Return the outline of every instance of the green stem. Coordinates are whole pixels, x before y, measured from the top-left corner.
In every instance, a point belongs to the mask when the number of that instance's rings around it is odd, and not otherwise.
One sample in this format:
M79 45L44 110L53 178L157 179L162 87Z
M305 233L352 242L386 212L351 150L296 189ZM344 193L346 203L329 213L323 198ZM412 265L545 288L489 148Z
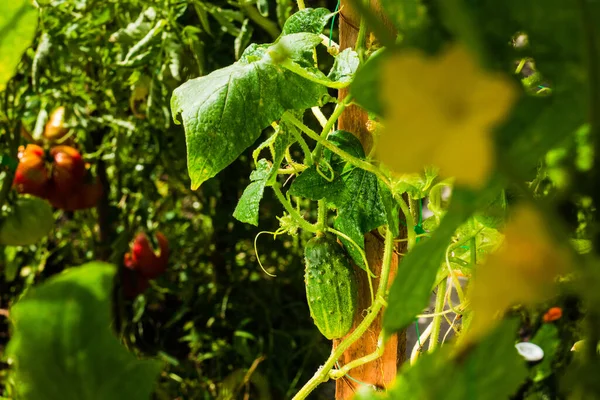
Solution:
M350 82L342 82L332 81L328 79L324 79L313 75L296 63L289 58L287 57L277 64L300 76L308 80L324 86L328 88L337 89L342 89L348 87L350 84ZM278 53L270 53L275 60L281 57Z
M274 22L260 14L253 4L249 4L241 6L244 12L245 12L249 19L258 25L265 31L275 40L280 34L279 26Z
M326 362L304 386L300 390L291 400L301 400L306 398L319 384L328 380L330 372L344 352L364 334L376 318L385 303L384 297L386 293L394 246L394 237L388 228L385 239L385 246L382 266L381 277L378 287L375 301L367 311L367 314L359 325L355 329L352 333L347 336L336 348L332 353ZM381 334L385 337L383 330Z
M379 358L383 355L385 348L385 344L383 332L379 334L376 350L372 353L367 355L360 358L354 360L350 362L341 368L337 370L331 370L329 376L333 379L338 379L348 374L350 370L373 361Z
M347 95L341 102L337 104L332 114L327 121L323 128L320 136L325 141L337 121L346 107L352 100L352 95ZM321 143L317 143L316 147L315 147L313 159L315 164L318 164L322 154L322 147L323 147Z
M317 226L318 226L320 230L325 230L327 226L327 206L325 202L325 200L319 200L318 203L318 219Z
M366 47L366 42L367 26L365 18L361 17L360 22L358 35L356 40L355 49L359 57L361 64L364 62L364 55Z
M275 183L272 187L274 191L276 196L286 210L294 219L300 226L303 229L309 232L316 233L318 229L313 225L308 222L295 210L291 204L283 194L280 189L281 185L279 183Z
M304 0L297 0L298 9L301 10L305 9L306 8Z
M291 129L291 131L301 147L305 157L304 161L305 165L310 166L313 164L313 159L311 151L306 142L302 136L297 130L293 129Z
M429 352L434 351L438 345L442 319L442 313L445 303L445 298L447 286L447 280L446 278L438 285L435 302L435 307L434 314L436 314L432 322L432 332L430 337Z
M340 149L332 143L323 139L314 131L305 125L289 112L286 112L282 117L282 119L294 125L318 143L322 143L322 146L336 154L352 165L356 167L375 174L381 181L389 187L391 186L388 178L375 166Z
M415 225L413 217L410 211L408 206L400 194L395 197L400 206L401 209L405 217L407 229L407 240L408 238L407 246L407 250L410 251L416 245L417 235L414 229Z

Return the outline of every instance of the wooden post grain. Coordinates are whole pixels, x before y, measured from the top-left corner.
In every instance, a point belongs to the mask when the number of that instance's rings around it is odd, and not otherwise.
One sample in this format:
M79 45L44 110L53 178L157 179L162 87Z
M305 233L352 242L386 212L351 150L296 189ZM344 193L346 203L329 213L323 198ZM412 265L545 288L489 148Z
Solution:
M396 375L398 365L404 360L406 351L406 336L404 332L391 338L387 343L382 357L372 362L365 364L350 371L349 376L338 380L336 384L336 400L344 400L351 399L357 390L365 384L373 385L380 388L385 388L392 382ZM368 119L367 112L359 107L352 105L345 109L338 122L338 128L354 133L359 139L367 153L373 144L372 137L366 127ZM360 17L351 7L348 0L342 0L339 17L340 49L354 47L358 34L360 22ZM382 312L366 334L349 348L339 360L341 366L353 360L373 352L377 349L378 336L381 330L382 318ZM376 275L380 275L384 246L383 239L375 233L367 233L365 237L365 249L369 265ZM359 310L366 310L370 305L370 292L366 274L357 268L357 274L359 278ZM394 254L389 279L390 285L396 275L398 263L398 255ZM380 12L380 7L377 0L371 0L371 9L385 20ZM363 319L363 314L359 313L354 322L354 327ZM347 90L340 90L339 97L341 101L347 94ZM376 289L379 279L375 279L372 284ZM337 340L333 344L334 348L341 340Z

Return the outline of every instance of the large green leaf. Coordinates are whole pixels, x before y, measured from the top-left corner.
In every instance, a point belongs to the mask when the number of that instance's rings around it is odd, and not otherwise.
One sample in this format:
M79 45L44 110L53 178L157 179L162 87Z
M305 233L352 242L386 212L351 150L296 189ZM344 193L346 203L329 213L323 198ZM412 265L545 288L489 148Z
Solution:
M585 122L584 110L586 106L582 98L576 92L555 92L552 96L543 98L523 97L515 107L511 118L499 129L497 137L497 156L502 166L525 177L534 172L541 158L550 150L563 141L570 135L574 135L579 127Z
M357 396L357 400L396 399L429 399L462 400L467 399L488 400L507 399L514 394L527 377L527 371L524 361L515 349L514 340L518 326L517 321L510 320L504 322L475 346L463 349L454 354L451 346L444 347L431 354L423 355L413 367L406 364L398 376L392 388L385 394L368 393Z
M124 348L111 330L111 299L115 266L96 262L69 269L28 292L11 310L11 316L14 326L13 334L7 349L7 355L14 360L14 370L18 389L24 399L33 400L99 400L107 399L122 400L149 399L161 368L161 363L153 360L140 360Z
M10 1L0 1L0 90L3 90L8 80L13 76L16 67L23 53L30 45L36 29L37 11L32 5L31 0L10 0Z
M233 216L241 222L247 223L258 226L259 208L260 202L263 196L265 187L270 174L271 168L265 159L261 159L258 163L256 170L251 173L250 178L251 182L244 191L234 211Z
M321 40L318 35L303 33L284 36L274 45L252 45L245 51L240 60L231 66L215 71L209 75L188 81L176 89L171 100L171 107L175 120L181 115L186 133L188 168L193 190L198 188L203 182L212 177L232 162L257 139L263 129L279 118L287 110L304 109L316 106L327 93L324 87L309 81L277 65L273 58L289 58L300 66L308 63L303 57L312 56L312 50Z

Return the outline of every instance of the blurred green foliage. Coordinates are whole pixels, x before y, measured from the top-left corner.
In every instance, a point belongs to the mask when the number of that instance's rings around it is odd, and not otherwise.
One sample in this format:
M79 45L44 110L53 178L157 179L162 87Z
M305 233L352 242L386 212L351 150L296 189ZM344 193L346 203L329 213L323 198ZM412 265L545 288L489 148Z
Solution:
M254 166L249 151L220 176L207 182L200 190L191 192L184 155L186 144L182 128L173 124L168 105L173 89L186 80L234 62L249 42L271 42L295 6L290 0L256 4L219 1L129 0L55 0L40 2L40 17L35 39L25 53L0 102L0 148L4 159L16 159L16 146L27 143L19 134L21 126L36 139L49 113L60 105L67 107L68 140L74 141L103 183L106 190L98 208L74 213L55 211L56 225L49 236L36 246L0 248L0 309L6 310L27 291L70 266L101 259L120 266L135 232L161 230L170 241L171 253L168 272L131 303L121 299L118 283L115 292L116 333L131 351L164 360L166 366L156 389L156 398L215 398L222 392L259 391L280 399L286 397L311 375L330 348L313 326L303 296L301 237L271 239L262 235L256 244L259 256L277 278L270 278L259 269L254 251L254 237L259 230L236 221L231 215ZM280 206L268 195L261 206L261 227L274 230ZM0 393L10 398L15 393L4 356L0 359ZM10 336L7 319L0 315L0 356ZM12 176L9 169L0 172L0 184L5 190ZM0 207L13 204L17 195L11 191L0 203ZM242 378L253 364L251 384L247 386Z

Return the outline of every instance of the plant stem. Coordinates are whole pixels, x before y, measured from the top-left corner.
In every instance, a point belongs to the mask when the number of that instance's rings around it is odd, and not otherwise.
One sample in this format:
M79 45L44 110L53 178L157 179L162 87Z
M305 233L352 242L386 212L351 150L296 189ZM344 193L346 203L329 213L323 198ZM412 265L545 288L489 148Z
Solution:
M435 305L435 309L434 313L436 314L432 322L432 330L430 340L429 348L429 352L433 352L437 348L439 340L439 336L441 327L441 322L443 309L445 304L445 297L447 286L447 277L438 285L436 296Z
M360 22L358 35L356 40L355 51L357 52L361 65L364 61L364 55L366 47L365 44L366 40L367 28L366 19L361 17Z
M326 140L329 134L337 121L346 107L352 100L352 95L347 95L342 101L342 102L337 104L332 114L329 118L324 126L320 136L322 139ZM314 164L318 164L322 154L322 147L323 147L321 143L317 143L313 155Z
M297 0L298 9L301 10L305 9L306 8L304 0Z
M300 226L304 230L315 233L318 229L316 227L305 220L293 207L281 191L281 186L279 183L275 183L272 187L274 191L276 196L286 210L294 219Z
M306 398L319 384L328 380L330 372L335 365L337 361L349 347L363 335L377 317L385 302L384 298L387 291L387 284L390 271L394 245L393 235L388 228L385 239L385 244L381 275L376 296L375 301L368 310L367 314L361 323L356 327L354 331L341 342L332 353L326 362L293 398L292 400L301 400ZM382 331L381 335L385 338L385 333Z
M399 204L402 211L405 217L407 229L407 250L411 250L416 244L417 235L414 229L415 225L413 217L410 211L408 206L404 200L401 195L397 195L395 198Z
M305 157L304 164L310 167L313 163L313 159L311 151L306 142L299 132L293 129L291 131L301 147Z
M352 165L356 167L375 174L381 181L389 187L390 185L389 179L376 167L370 163L353 156L346 152L340 149L332 143L323 139L315 132L300 121L294 116L287 111L282 117L282 119L294 125L306 134L311 138L319 143L324 147L336 154Z
M283 61L279 62L278 66L279 65L300 76L308 80L324 86L328 88L337 89L342 89L348 87L350 84L350 82L341 82L333 81L329 79L320 78L311 74L306 70L296 63L289 58L286 57Z
M249 19L250 19L264 30L275 40L280 34L279 26L274 22L265 17L258 12L254 5L250 4L247 4L242 6L243 11L245 12Z
M318 221L317 226L318 226L320 230L325 230L327 226L327 207L325 203L325 200L319 200L318 203Z

